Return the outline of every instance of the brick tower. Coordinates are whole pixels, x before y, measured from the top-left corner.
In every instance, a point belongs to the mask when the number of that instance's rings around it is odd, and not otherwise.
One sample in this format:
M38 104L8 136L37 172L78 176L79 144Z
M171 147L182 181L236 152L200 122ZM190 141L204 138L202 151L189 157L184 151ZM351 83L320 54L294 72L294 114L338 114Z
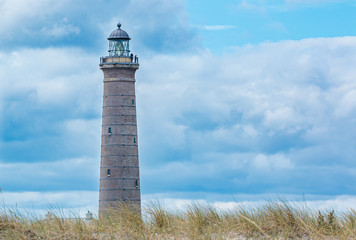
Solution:
M99 214L103 213L107 207L113 207L120 202L125 202L135 205L139 210L141 205L140 194L139 165L138 154L138 142L136 112L135 83L135 73L139 66L137 57L130 53L129 46L129 35L121 29L121 24L117 24L118 28L111 33L109 37L109 56L100 58L100 68L103 72L104 76L104 90L102 120L101 156L100 177L99 208Z

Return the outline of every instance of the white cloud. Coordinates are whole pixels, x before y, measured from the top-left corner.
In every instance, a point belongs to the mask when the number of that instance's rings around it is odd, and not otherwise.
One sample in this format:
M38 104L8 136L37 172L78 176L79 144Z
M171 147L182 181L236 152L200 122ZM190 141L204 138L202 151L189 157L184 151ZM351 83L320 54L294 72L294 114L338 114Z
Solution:
M270 111L272 110L267 110L265 113L265 117L263 123L266 127L270 129L270 131L285 131L286 133L290 133L292 134L300 130L301 126L299 125L304 125L303 121L300 116L297 115L294 111L294 110L289 107L282 107L277 109Z
M200 41L195 32L188 22L188 16L185 7L185 2L180 0L170 0L172 1L158 0L143 1L141 0L134 0L130 1L122 1L118 9L119 13L112 14L113 17L108 21L103 22L99 20L99 25L103 31L111 30L119 22L121 22L122 28L130 34L130 36L136 36L132 40L131 44L133 50L141 53L141 57L144 52L151 52L153 49L153 54L160 52L190 52L201 47Z
M340 98L337 103L336 101L337 107L335 111L336 116L341 117L346 117L352 115L354 115L356 110L356 92L355 88L356 88L354 85L347 85L349 86L344 86L345 88L347 87L347 89L337 90L343 92L340 94Z
M346 0L285 0L286 3L289 4L287 3L298 4L312 4L310 5L314 4L333 3L338 3L348 1Z
M48 48L46 49L23 49L7 53L0 53L0 56L8 56L0 59L1 63L0 70L2 79L6 79L1 84L1 98L9 97L30 92L33 92L33 97L35 102L42 105L59 105L75 101L83 107L83 104L96 104L100 108L100 103L97 103L97 99L90 96L95 92L99 98L101 94L100 88L98 91L92 91L101 86L101 75L98 65L98 57L87 53L77 48ZM84 101L77 101L80 99ZM85 106L87 108L92 106Z
M257 12L266 16L268 16L268 13L276 11L279 12L284 12L292 10L298 8L323 7L337 4L349 1L350 0L294 0L274 1L252 0L242 0L236 5L236 9L241 11L252 11ZM286 30L284 26L277 22L273 22L266 24L271 28L285 32Z
M190 57L186 56L178 57L157 56L149 61L142 61L142 69L138 73L138 91L141 102L140 111L145 116L142 125L154 122L159 125L169 122L173 124L187 113L192 112L202 116L207 121L222 125L216 129L209 128L209 132L228 130L221 135L227 135L240 129L231 127L244 121L250 126L259 125L253 128L258 132L263 125L268 131L275 130L293 134L311 127L321 127L334 121L340 109L345 109L346 118L352 116L353 102L354 80L343 78L354 73L353 69L344 67L348 62L353 61L353 55L347 55L337 59L338 48L342 49L348 42L348 38L337 38L332 39L307 40L265 44L236 49L234 53L220 58L207 54ZM233 121L231 126L227 126L222 122L230 120L234 112L241 114L242 119ZM178 124L190 124L180 120ZM156 91L159 95L151 94ZM203 118L200 124L204 124Z
M60 22L53 24L53 26L49 27L43 27L41 30L46 37L60 38L66 36L74 34L74 35L78 35L80 32L80 28L69 23L67 18L63 18Z
M276 201L283 200L288 202L292 206L298 208L307 206L312 211L320 210L325 211L335 210L337 214L344 213L354 208L356 201L356 197L352 195L326 196L310 195L283 195L282 197L271 194L257 195L231 195L202 193L186 193L180 192L180 193L144 194L142 196L142 206L143 212L153 204L158 202L165 208L173 212L184 211L192 204L208 204L220 210L233 210L244 206L248 209L260 207L267 203L268 199ZM12 209L16 207L23 214L35 215L44 217L48 210L66 216L79 216L84 217L88 210L96 215L98 210L98 191L61 191L59 192L4 192L0 193L2 205ZM186 195L186 198L182 198L181 195Z
M199 198L190 196L190 198L170 198L166 196L170 194L160 194L143 196L146 203L154 202L157 200L165 207L169 210L174 212L177 211L185 211L189 205L196 203L201 204L201 205L208 204L220 210L233 210L242 207L249 209L261 207L268 203L268 198L276 202L281 200L285 201L295 208L307 207L312 211L326 211L335 210L339 214L348 212L351 209L355 209L356 197L352 195L328 196L315 196L311 195L307 196L283 195L282 199L272 194L258 195L235 195L236 200L231 200L232 196L214 195L201 193L197 195L204 195L204 198ZM209 200L214 199L216 200Z
M0 57L0 76L2 80L0 84L0 106L3 106L0 113L2 122L1 127L1 157L0 162L25 162L57 161L70 158L93 158L99 156L100 146L100 131L102 95L102 76L98 66L99 60L97 56L91 55L77 48L49 48L45 49L22 49L5 54L1 51L0 56L7 55L7 59ZM30 176L36 179L36 174Z
M258 131L252 126L254 125L245 125L243 128L244 132L249 136L256 137L258 135Z
M26 215L44 217L47 212L51 211L62 216L68 217L79 216L84 217L88 210L96 215L98 210L98 201L99 197L98 191L70 191L48 192L28 192L4 192L0 194L1 198L2 206L12 210L16 208L21 213Z
M264 1L251 1L243 0L237 5L237 8L238 10L242 10L257 11L261 13L266 13L266 9L267 10L265 6Z
M88 3L81 1L71 1L65 0L61 1L45 0L34 1L18 0L11 1L5 0L0 3L0 40L0 47L8 49L16 49L24 47L75 46L80 46L87 50L98 53L100 48L97 39L106 39L118 22L122 22L122 28L134 37L131 42L132 49L141 52L173 52L192 51L201 47L200 40L197 36L195 29L190 26L185 8L185 2L178 0L165 1L161 0L153 0L147 1L137 0L127 1L123 0L113 1L105 1L101 0ZM102 45L102 54L106 52L106 46Z
M225 30L232 29L236 28L236 26L232 25L205 25L204 24L203 29L211 31Z
M265 25L273 30L280 32L287 33L288 33L288 30L287 29L282 22L274 21L272 22L265 23L267 24Z
M231 53L218 57L206 52L191 56L186 55L173 57L159 55L145 61L144 57L137 76L138 96L139 128L141 132L140 151L146 161L144 178L161 173L163 178L171 180L172 185L184 187L184 183L173 180L174 171L184 172L188 182L197 177L201 183L215 178L232 179L234 175L241 176L240 168L230 166L244 166L246 176L237 180L238 184L269 180L269 184L275 185L279 174L274 175L251 167L250 163L263 169L282 169L280 177L295 185L302 191L308 191L303 183L313 176L303 178L304 164L311 166L322 165L328 171L337 175L346 169L354 167L348 156L353 155L356 129L352 120L355 116L354 100L355 82L354 76L356 72L348 63L356 61L354 53L356 47L354 37L307 39L299 41L286 41L275 43L266 43L235 48ZM183 147L180 152L173 151L176 147L164 138L185 139L177 141ZM313 181L312 188L317 188L318 184L323 184L324 175L317 180ZM346 183L340 178L334 191ZM337 171L330 165L332 162L341 166ZM169 131L162 131L164 125L170 125ZM289 174L295 176L294 180L287 178ZM342 174L348 180L352 175ZM147 169L156 169L151 172Z
M0 35L4 38L9 38L16 37L16 34L24 34L29 23L36 21L44 21L45 17L51 14L59 9L69 1L39 0L4 0L0 2L0 19L1 23L0 30ZM13 31L14 28L18 31Z
M290 159L289 159L285 156L281 154L268 155L258 154L252 162L253 167L255 167L263 170L264 171L278 170L289 169L293 167L293 166Z
M86 190L88 185L92 186L99 181L99 157L95 158L82 157L82 158L59 160L61 161L47 162L9 163L0 163L1 171L0 179L2 191L8 191L11 189L21 189L21 185L25 189L33 189L37 190L44 189L52 189L54 184L59 191L67 186L68 190L75 186L81 186Z

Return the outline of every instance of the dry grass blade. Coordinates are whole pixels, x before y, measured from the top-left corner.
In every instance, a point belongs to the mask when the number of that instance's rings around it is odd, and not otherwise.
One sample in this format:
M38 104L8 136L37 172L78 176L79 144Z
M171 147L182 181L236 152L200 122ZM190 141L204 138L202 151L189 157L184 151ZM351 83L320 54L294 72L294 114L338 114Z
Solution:
M352 209L347 212L338 215L333 211L320 212L305 208L292 207L288 202L278 201L272 202L270 201L259 207L242 207L236 210L227 210L223 211L216 208L211 204L195 203L187 206L186 210L177 211L167 210L158 202L149 203L142 211L144 219L138 210L127 204L121 203L109 210L98 218L87 221L74 214L70 218L66 218L61 210L54 210L45 218L40 218L23 214L16 210L7 209L0 211L0 239L11 240L46 239L50 240L55 239L84 239L88 240L101 239L135 239L224 239L356 239L356 211Z
M256 223L247 217L243 215L239 214L241 215L238 216L244 219L250 223L258 229L265 237L270 238L272 237L270 236L266 233L265 233L261 227Z

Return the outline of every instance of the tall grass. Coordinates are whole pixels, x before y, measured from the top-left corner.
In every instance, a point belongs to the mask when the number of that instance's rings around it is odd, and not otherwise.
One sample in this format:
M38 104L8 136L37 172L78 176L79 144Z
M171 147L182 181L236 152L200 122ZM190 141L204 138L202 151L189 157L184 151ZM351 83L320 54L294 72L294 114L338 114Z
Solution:
M194 203L179 211L171 211L167 209L158 202L149 203L142 210L142 215L136 210L127 205L122 203L116 208L110 209L106 214L94 219L87 221L75 215L71 218L65 218L61 211L54 211L45 218L40 218L33 215L23 214L18 211L7 209L0 210L0 239L12 240L47 239L84 239L88 240L101 239L205 239L356 239L356 211L352 209L346 212L336 215L333 210L327 211L312 210L301 204L292 204L286 201L267 201L264 205L257 207L240 207L230 210L219 209L208 203Z

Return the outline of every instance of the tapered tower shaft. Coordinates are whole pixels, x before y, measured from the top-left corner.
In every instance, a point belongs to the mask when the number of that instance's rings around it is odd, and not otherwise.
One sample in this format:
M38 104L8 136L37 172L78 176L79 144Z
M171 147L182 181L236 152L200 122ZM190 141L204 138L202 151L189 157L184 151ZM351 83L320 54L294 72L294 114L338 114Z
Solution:
M100 67L104 75L104 91L103 102L102 125L101 154L100 179L99 206L99 214L103 213L109 207L115 207L119 203L124 202L135 205L139 210L141 203L140 196L139 162L138 155L138 141L136 111L135 82L135 73L139 66L137 58L129 54L129 49L112 49L112 45L116 44L117 39L122 40L122 35L121 38L116 38L110 42L109 57L101 57ZM117 31L123 31L129 40L127 33L120 29L120 27L112 33L110 37Z

